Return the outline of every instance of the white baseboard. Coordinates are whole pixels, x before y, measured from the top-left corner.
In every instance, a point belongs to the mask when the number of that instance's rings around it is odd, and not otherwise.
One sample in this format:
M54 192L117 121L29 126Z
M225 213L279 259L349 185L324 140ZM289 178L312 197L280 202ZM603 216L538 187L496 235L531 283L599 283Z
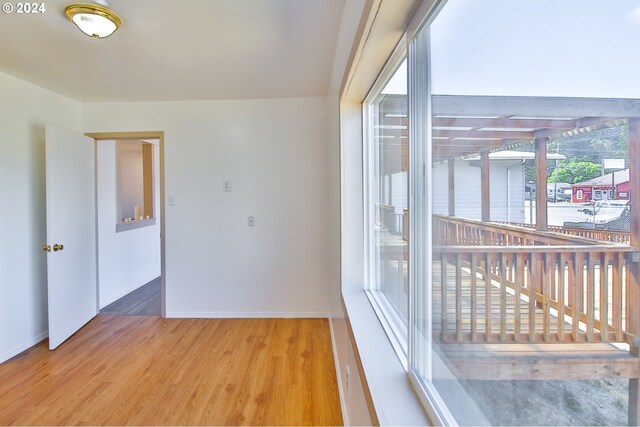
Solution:
M329 318L329 313L327 312L166 312L166 318Z
M335 369L341 408L342 415L343 419L343 426L350 426L349 419L347 409L345 396L344 391L342 386L342 382L339 359L337 351L336 339L335 338L333 324L333 316L329 320L331 338L334 360Z
M44 339L48 337L48 330L8 350L0 354L0 364L10 359L26 350L42 341Z

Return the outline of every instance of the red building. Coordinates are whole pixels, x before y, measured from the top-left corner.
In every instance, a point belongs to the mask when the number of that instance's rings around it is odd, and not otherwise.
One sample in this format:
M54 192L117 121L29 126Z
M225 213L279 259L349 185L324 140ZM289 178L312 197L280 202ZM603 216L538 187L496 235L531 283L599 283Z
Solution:
M572 203L586 203L605 199L610 200L629 200L629 191L630 187L629 176L629 169L627 169L611 173L578 183L572 185Z

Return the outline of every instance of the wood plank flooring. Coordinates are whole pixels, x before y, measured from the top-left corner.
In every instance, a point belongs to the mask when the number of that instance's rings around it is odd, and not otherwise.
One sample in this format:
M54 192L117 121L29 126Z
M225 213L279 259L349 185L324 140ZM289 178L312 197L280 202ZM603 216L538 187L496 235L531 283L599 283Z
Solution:
M342 425L342 420L328 323L327 319L163 319L156 317L121 316L101 314L53 352L48 351L46 340L0 366L0 425Z
M101 313L108 314L136 315L155 316L160 316L161 312L161 307L160 282L161 278L159 277L152 281L133 291L116 301L101 310Z
M485 333L486 319L488 315L491 320L494 335L499 332L501 317L500 311L501 303L500 285L497 281L492 281L490 300L490 311L487 313L486 296L486 286L483 279L477 278L476 294L472 295L470 270L464 268L461 275L462 288L461 293L461 324L463 333L471 332L472 300L476 305L476 333ZM529 330L530 312L527 296L516 296L514 291L507 289L505 297L506 333L515 333L516 315L516 298L520 299L519 309L520 333L527 334ZM441 270L442 266L440 262L433 262L433 329L438 340L443 330L442 302L442 279ZM447 321L444 327L445 333L450 334L456 332L456 281L454 269L450 266L447 271L446 284L446 317ZM536 333L544 333L544 312L541 308L536 306L534 310L534 328ZM551 334L556 334L558 330L557 312L552 309L549 329ZM571 324L564 321L564 331L571 333Z

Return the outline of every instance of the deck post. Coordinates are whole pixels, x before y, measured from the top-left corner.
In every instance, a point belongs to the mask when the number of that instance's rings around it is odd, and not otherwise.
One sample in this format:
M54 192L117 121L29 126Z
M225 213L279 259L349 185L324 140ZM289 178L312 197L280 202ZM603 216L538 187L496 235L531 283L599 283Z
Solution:
M449 216L455 216L455 159L449 159L448 162L448 212Z
M536 230L546 231L548 223L547 218L547 165L546 148L547 138L537 138L535 141L535 168L536 190Z
M490 173L489 152L484 150L481 154L481 218L483 222L490 222Z
M629 195L631 209L630 228L630 246L638 248L640 244L640 192L638 186L640 182L640 149L640 118L629 118L628 122L629 130L629 180L631 184ZM627 316L628 332L636 337L640 336L640 265L634 257L638 253L631 253L632 257L627 258L628 281L629 279L627 301L628 311ZM628 421L629 425L640 425L640 393L638 379L629 379L629 404ZM636 338L630 348L630 352L636 355L640 355L640 348Z

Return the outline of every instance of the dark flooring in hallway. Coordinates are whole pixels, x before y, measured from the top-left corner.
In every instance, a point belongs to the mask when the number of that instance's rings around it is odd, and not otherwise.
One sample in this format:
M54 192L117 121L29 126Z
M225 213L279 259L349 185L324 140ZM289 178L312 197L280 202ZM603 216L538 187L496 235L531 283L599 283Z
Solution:
M160 285L161 278L159 277L130 293L102 309L100 313L105 314L137 315L140 316L160 316L161 312Z

